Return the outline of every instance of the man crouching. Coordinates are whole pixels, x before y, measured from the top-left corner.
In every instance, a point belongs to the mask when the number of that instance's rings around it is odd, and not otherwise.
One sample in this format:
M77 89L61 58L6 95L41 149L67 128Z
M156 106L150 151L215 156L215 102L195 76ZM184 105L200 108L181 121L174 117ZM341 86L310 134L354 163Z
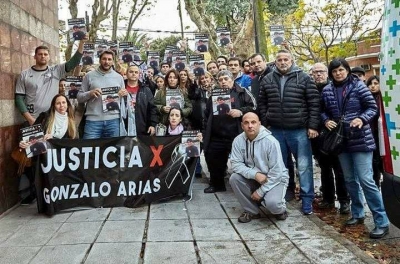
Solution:
M261 125L259 118L255 113L249 112L243 116L241 125L244 132L239 135L234 139L232 147L231 160L233 172L229 181L235 195L244 209L244 211L238 219L239 222L246 223L252 220L260 217L259 210L259 202L267 209L279 220L285 220L287 217L286 206L284 197L286 192L289 177L288 172L284 164L281 153L279 142L272 136L271 132Z

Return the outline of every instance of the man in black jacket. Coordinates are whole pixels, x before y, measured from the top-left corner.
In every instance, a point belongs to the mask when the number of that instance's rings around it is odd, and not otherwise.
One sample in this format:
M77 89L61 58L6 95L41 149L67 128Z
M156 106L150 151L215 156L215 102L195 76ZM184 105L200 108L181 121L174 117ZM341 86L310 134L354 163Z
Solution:
M226 166L231 149L233 140L238 134L242 132L241 125L241 118L245 113L256 110L254 98L248 90L242 88L235 83L232 73L226 69L218 73L217 78L221 89L230 89L231 108L227 115L213 115L213 108L212 95L208 100L204 114L204 129L203 133L204 137L204 150L206 162L210 173L210 186L203 190L206 193L210 193L226 191L224 179Z
M157 109L154 103L153 95L151 91L148 87L143 85L139 80L139 75L140 71L138 66L132 65L127 70L127 79L125 85L126 91L130 94L131 102L126 102L133 107L134 111L134 119L136 135L138 136L143 135L155 135L155 128L158 122ZM124 119L126 127L128 126L128 120Z
M269 128L272 133L280 143L283 157L287 157L287 151L290 150L293 154L297 162L297 167L300 179L300 197L302 201L302 210L305 215L312 214L312 204L314 197L313 168L312 163L312 153L310 139L317 137L320 118L319 94L314 82L310 76L295 66L290 52L286 50L281 50L277 52L275 63L276 69L264 77L261 82L259 101L259 110L263 125Z
M264 77L266 75L273 70L273 68L267 66L267 63L264 55L260 53L256 53L252 55L251 55L249 59L250 65L252 66L253 70L256 75L252 80L251 85L251 92L253 95L257 103L258 103L259 96L260 90L260 85L261 81Z

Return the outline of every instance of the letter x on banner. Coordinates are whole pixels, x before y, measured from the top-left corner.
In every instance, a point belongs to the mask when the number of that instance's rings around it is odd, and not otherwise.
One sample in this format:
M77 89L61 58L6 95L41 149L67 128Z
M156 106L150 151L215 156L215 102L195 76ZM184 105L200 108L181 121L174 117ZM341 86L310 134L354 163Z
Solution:
M143 204L179 195L187 195L191 193L191 186L198 158L188 158L186 154L179 151L181 136L159 137L144 136L136 138L130 137L122 137L106 139L83 140L53 139L49 140L49 145L47 153L41 155L36 164L36 187L38 199L38 212L52 215L61 210L77 207L87 206L92 207L116 207L121 206L136 207Z

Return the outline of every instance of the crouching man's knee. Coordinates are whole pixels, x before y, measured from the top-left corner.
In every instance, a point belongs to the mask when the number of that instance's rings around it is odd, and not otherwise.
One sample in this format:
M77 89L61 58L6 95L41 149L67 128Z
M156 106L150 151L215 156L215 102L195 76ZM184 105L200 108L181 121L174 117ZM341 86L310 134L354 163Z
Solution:
M235 173L232 173L229 179L229 182L231 186L235 186L240 182L242 182L244 177L239 174Z

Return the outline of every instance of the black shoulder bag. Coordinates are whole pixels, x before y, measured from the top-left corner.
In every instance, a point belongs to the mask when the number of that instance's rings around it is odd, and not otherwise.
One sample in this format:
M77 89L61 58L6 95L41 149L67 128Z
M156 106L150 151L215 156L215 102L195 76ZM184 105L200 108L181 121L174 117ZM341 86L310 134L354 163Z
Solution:
M334 129L330 130L324 126L324 127L320 134L320 150L323 154L328 155L337 155L341 153L343 151L345 143L346 138L344 135L344 115L345 115L344 111L348 98L344 98L343 106L342 106L340 119L337 124L337 125Z

